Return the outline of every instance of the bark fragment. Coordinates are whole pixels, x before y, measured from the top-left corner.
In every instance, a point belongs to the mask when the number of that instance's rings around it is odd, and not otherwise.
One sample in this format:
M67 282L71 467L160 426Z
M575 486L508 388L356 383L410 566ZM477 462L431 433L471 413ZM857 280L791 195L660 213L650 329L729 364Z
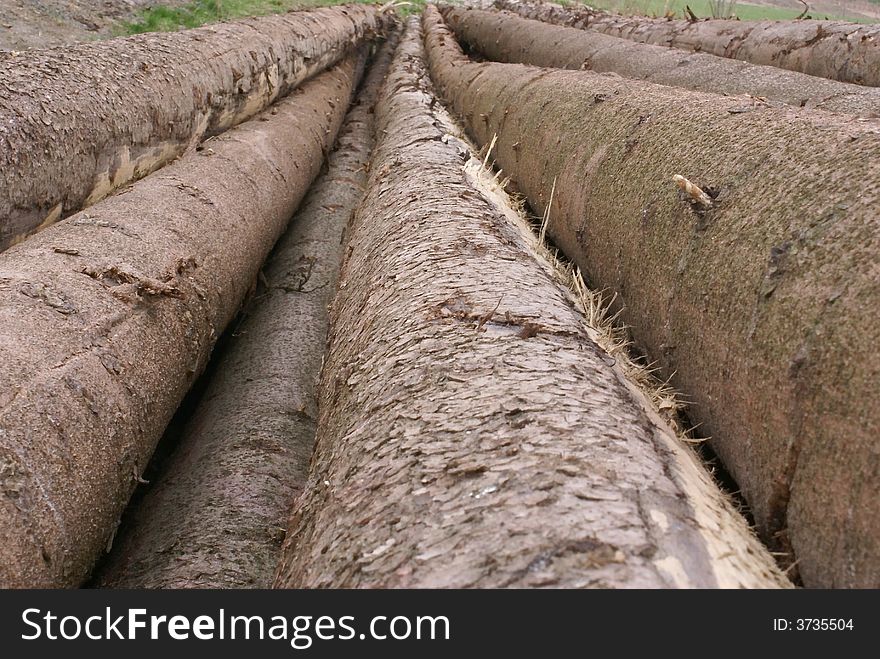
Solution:
M213 140L211 155L195 152L94 207L65 220L0 255L0 585L7 587L75 586L86 577L114 531L127 500L166 425L195 377L202 371L216 338L235 314L264 259L314 178L343 118L359 66L359 57L350 57L335 68L311 80L265 114Z
M54 49L0 54L0 251L24 239L27 235L100 200L114 190L165 165L205 139L251 117L313 75L329 67L384 30L389 17L378 8L360 5L292 12L284 15L242 20L174 33L149 34Z
M465 58L434 9L426 10L428 55L435 82L481 145L498 137L493 155L539 214L545 212L551 187L556 182L548 235L579 266L596 288L613 290L636 342L693 403L688 413L708 436L750 503L765 540L782 548L793 546L805 584L821 586L877 586L880 582L880 461L876 460L880 423L878 327L874 311L880 307L880 226L880 139L876 127L830 113L779 108L730 113L742 101L584 72L550 70L511 64L474 63ZM674 176L681 175L714 197L711 209L701 210L681 197Z
M359 209L331 317L331 340L322 379L317 445L305 494L294 510L276 583L277 587L728 586L784 587L786 581L737 515L659 420L650 413L592 340L566 292L554 281L552 266L537 256L535 238L511 207L487 193L479 164L433 97L424 63L418 23L414 21L402 44L377 107L378 139L366 198Z

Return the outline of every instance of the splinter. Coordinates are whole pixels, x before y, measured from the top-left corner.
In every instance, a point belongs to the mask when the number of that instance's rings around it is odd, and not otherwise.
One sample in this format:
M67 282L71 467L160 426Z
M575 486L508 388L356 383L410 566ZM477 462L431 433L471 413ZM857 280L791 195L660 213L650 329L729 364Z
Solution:
M689 196L692 202L706 209L711 208L713 201L711 197L698 186L693 183L686 178L680 175L674 175L673 180L683 192Z

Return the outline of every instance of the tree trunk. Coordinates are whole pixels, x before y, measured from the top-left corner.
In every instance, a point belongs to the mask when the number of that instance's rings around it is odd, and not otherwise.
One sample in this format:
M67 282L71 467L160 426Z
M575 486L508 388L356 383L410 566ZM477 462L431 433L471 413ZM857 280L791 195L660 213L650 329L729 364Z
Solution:
M660 19L609 14L578 5L561 6L553 3L535 3L512 0L495 0L496 7L513 11L527 18L534 18L557 24L588 29L629 40L701 52L763 65L767 65L843 82L880 87L880 26L841 22L808 20L792 21L741 21L718 19L696 21Z
M305 494L294 510L276 583L279 587L574 587L783 586L787 583L741 519L614 363L589 337L585 321L536 249L537 241L497 188L490 193L488 178L435 101L427 78L418 23L412 22L376 109L380 140L374 156L367 195L358 212L331 317L331 339L323 373L317 445Z
M80 213L0 254L0 586L72 586L81 582L109 541L131 492L166 425L196 376L202 371L216 338L236 313L259 268L318 171L346 112L358 69L358 60L352 57L313 80L260 117L211 141L209 148L184 158L85 212Z
M627 77L694 90L731 95L751 95L786 104L872 117L880 117L880 89L848 84L766 66L761 66L700 53L685 53L679 50L648 44L635 44L625 39L521 18L512 13L471 10L441 5L441 12L459 40L485 57L496 61L522 63L540 66L615 73ZM744 98L743 111L748 111L756 102Z
M360 5L340 8L325 8L220 24L182 32L144 35L55 49L0 55L0 252L30 234L101 199L114 190L165 165L201 141L251 117L313 75L334 64L365 40L382 31L388 18L379 8Z
M303 490L313 446L317 413L317 384L327 336L327 307L335 292L346 226L363 194L372 142L372 109L394 48L389 42L376 58L357 103L348 114L327 170L316 182L264 269L264 287L247 310L245 320L239 325L181 439L159 478L121 528L121 537L96 584L105 588L218 588L269 587L277 564L291 502Z
M875 127L828 113L769 107L739 114L740 100L582 72L551 70L509 64L473 63L463 56L435 9L426 11L428 55L435 81L481 144L498 138L493 155L538 212L544 212L555 182L548 234L583 270L596 287L612 290L636 341L693 403L688 413L701 426L748 499L764 538L784 547L790 537L805 584L828 586L880 586L880 520L875 503L880 493L880 392L878 388L880 328L874 311L880 307L880 212L880 138ZM679 179L690 194L678 193L672 177Z

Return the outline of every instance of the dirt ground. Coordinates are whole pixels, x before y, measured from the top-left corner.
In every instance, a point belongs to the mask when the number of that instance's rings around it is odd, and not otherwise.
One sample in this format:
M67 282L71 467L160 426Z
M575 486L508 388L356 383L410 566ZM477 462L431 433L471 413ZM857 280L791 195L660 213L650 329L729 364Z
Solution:
M0 50L22 50L30 48L50 47L72 42L93 40L97 38L112 36L114 27L118 22L132 17L137 11L149 6L159 4L170 5L183 4L185 0L165 0L161 2L154 0L0 0Z

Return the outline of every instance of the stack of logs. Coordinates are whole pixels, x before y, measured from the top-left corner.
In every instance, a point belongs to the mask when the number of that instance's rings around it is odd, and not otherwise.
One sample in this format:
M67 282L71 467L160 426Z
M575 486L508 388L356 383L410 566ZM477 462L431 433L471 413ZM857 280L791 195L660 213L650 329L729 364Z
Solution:
M871 77L880 48L874 28L838 28L859 48L839 67L827 39L785 53L771 46L814 25L755 26L732 45L731 25L611 17L592 11L500 0L505 11L430 6L403 26L388 8L360 5L297 12L180 32L8 55L0 61L0 273L0 585L11 587L626 587L792 587L791 576L809 586L880 585L880 393L879 323L880 94ZM570 287L575 266L594 289L605 291L636 347L689 401L685 412L741 489L758 535L624 360L602 348L583 297ZM543 224L540 237L486 164L493 161ZM551 256L544 234L570 266Z

